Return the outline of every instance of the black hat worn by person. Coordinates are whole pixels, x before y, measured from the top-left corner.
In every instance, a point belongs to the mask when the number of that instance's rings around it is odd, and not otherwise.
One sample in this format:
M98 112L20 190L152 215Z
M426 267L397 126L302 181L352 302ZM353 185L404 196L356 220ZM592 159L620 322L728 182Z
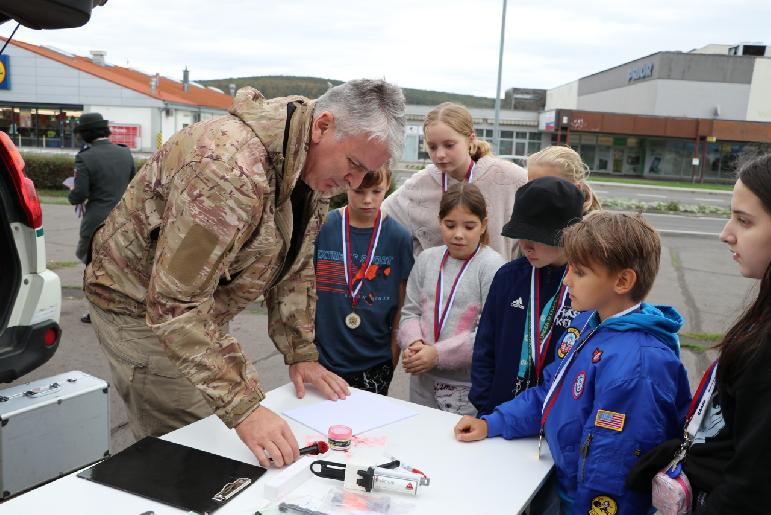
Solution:
M528 182L516 191L514 207L510 221L504 225L501 235L509 238L530 240L552 246L560 246L560 242L562 231L569 226L581 220L584 201L584 195L575 185L568 181L555 176L546 176Z
M108 127L108 120L103 119L102 115L99 113L93 112L95 113L85 113L80 116L79 123L77 127L75 127L74 132L77 132L88 129L100 128L104 128Z

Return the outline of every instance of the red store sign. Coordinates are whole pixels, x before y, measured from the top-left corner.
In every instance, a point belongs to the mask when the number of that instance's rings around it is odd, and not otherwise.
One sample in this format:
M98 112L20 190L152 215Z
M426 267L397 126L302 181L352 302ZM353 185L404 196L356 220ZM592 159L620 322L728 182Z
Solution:
M111 133L109 140L116 144L121 144L126 146L132 150L138 150L141 148L140 133L140 125L126 124L111 124L109 126Z

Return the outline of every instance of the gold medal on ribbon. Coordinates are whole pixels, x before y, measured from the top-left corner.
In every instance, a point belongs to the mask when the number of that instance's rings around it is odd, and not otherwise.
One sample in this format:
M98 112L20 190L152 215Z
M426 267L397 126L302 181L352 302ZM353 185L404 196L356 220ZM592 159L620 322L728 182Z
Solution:
M353 330L359 327L361 322L360 316L354 312L352 312L345 317L345 324L349 329Z
M360 296L359 294L365 279L367 271L371 265L374 258L382 226L382 218L379 209L375 222L366 256L358 270L354 269L351 256L350 239L348 216L348 206L343 210L341 218L344 275L346 282L351 302L352 309L355 310ZM362 321L361 317L353 310L344 319L345 324L350 330L354 330L360 326Z

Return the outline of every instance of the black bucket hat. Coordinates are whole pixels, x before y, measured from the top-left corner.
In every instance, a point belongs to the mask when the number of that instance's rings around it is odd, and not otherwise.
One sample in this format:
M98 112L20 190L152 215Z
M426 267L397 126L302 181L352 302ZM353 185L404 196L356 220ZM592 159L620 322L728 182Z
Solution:
M98 128L108 128L109 121L104 119L100 113L93 112L95 113L85 113L80 116L79 122L78 126L73 131L78 132L84 130Z
M507 238L529 240L552 246L560 246L561 233L564 229L581 220L584 201L584 195L575 185L568 181L554 176L545 176L529 182L518 189L515 196L515 203L510 221L504 225L501 234Z

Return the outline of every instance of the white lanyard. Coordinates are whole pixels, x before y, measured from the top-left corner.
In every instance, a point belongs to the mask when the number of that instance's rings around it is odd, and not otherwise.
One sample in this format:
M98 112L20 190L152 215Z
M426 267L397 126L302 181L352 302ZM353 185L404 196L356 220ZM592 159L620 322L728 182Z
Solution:
M343 210L341 220L344 273L346 282L350 293L353 306L355 307L357 302L357 296L364 282L363 277L354 288L353 284L358 273L353 274L353 264L348 262L351 260L351 253L349 235L348 207ZM366 256L359 271L363 271L365 275L374 258L382 226L382 215L378 212L376 228L371 238L367 256Z

